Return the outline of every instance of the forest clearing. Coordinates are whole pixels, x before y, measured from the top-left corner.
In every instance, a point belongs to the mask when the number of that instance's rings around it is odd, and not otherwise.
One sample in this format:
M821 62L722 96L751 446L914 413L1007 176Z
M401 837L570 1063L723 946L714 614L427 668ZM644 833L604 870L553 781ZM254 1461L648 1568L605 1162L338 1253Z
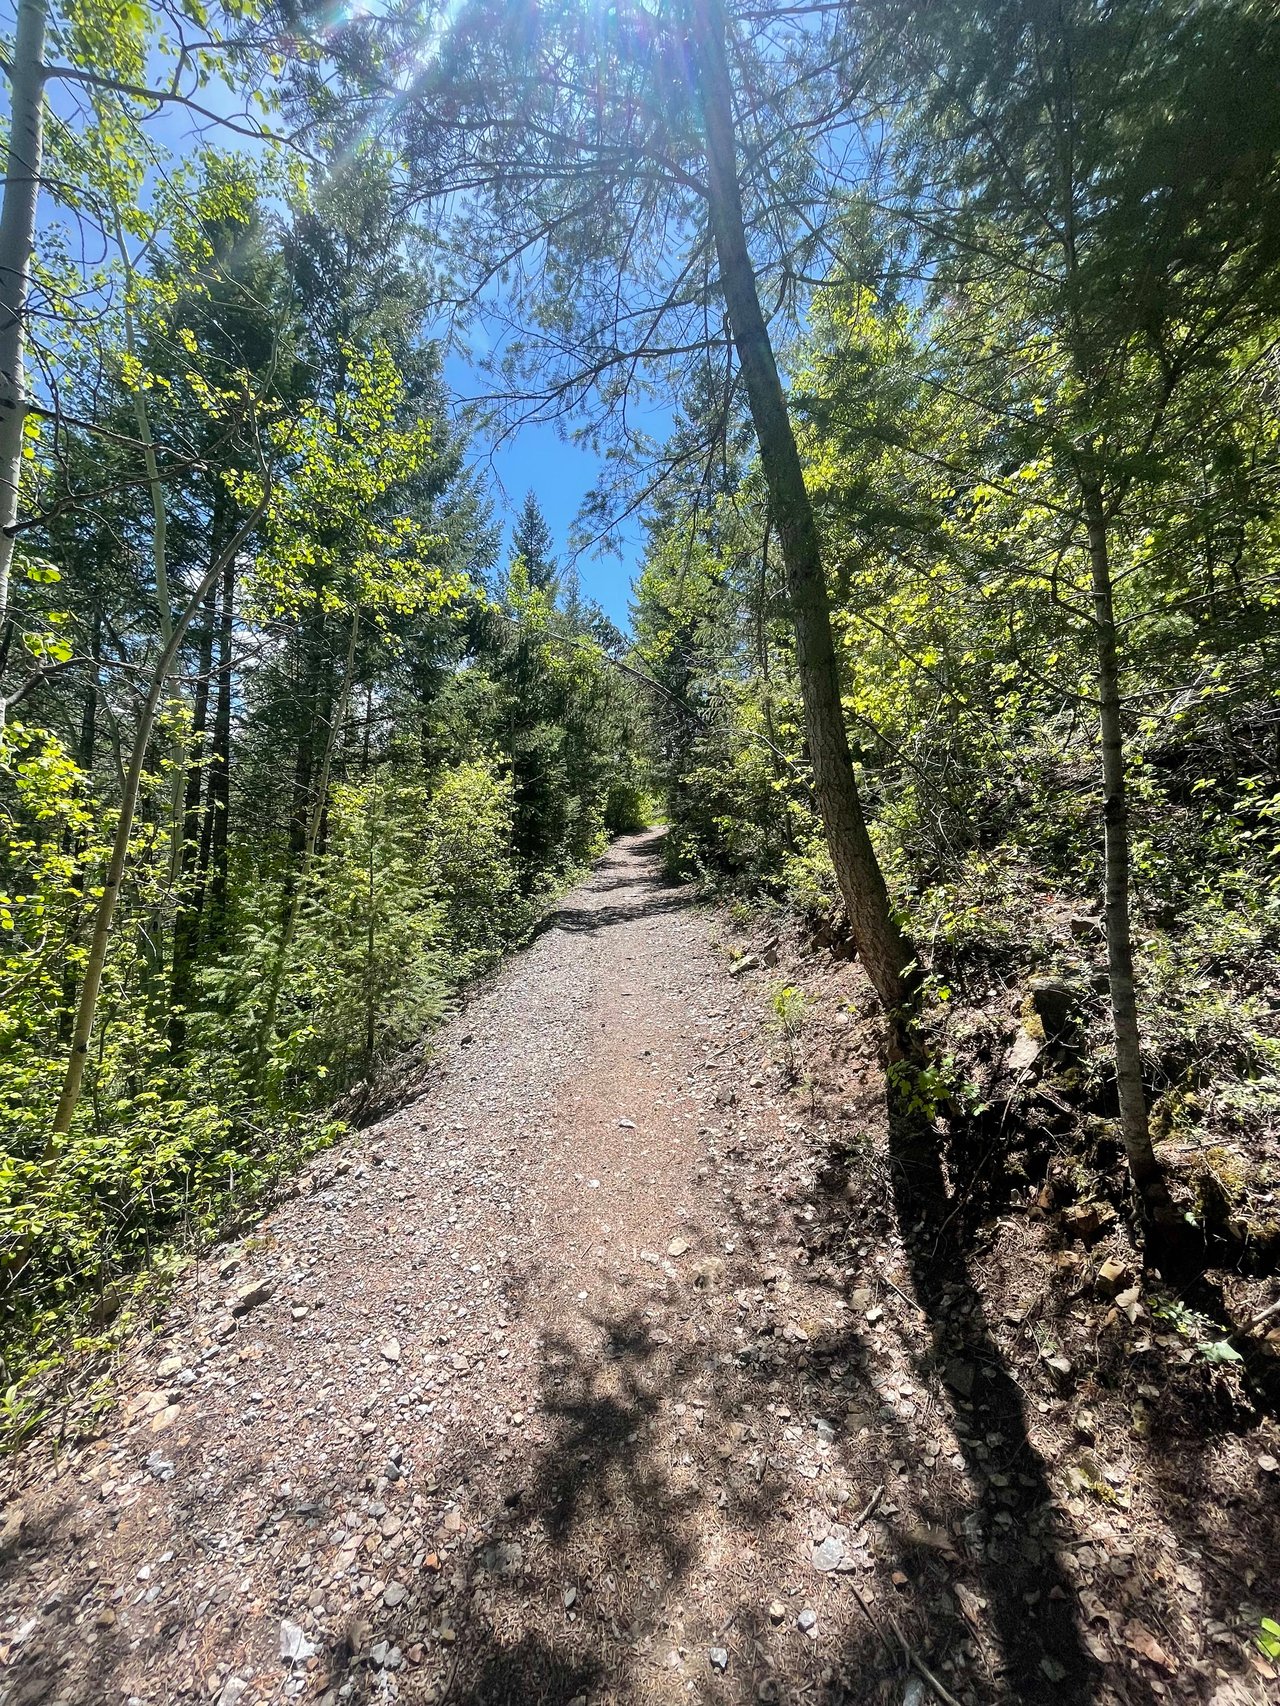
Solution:
M1270 0L14 0L0 17L6 120L0 278L0 1706L379 1701L567 1706L1182 1701L1244 1706L1280 1699L1280 39Z

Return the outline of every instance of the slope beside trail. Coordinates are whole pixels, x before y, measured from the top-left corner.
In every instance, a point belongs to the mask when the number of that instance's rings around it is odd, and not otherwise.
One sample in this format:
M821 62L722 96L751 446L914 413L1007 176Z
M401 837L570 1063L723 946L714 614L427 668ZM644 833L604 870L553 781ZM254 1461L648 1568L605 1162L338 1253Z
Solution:
M945 1360L949 1327L930 1328L878 1241L860 1243L840 1187L821 1188L828 1156L883 1132L883 1083L855 1026L836 1107L822 1110L798 1085L766 1015L773 977L765 966L736 977L708 912L661 878L658 836L622 841L440 1036L433 1074L416 1102L322 1157L254 1233L188 1272L159 1325L133 1345L99 1434L51 1457L47 1441L18 1465L6 1519L0 1607L0 1705L284 1701L663 1706L684 1702L924 1702L934 1697L905 1648L964 1702L1167 1699L1132 1663L1109 1689L1079 1634L1059 1564L1061 1518L990 1355L988 1409L961 1396L975 1365Z

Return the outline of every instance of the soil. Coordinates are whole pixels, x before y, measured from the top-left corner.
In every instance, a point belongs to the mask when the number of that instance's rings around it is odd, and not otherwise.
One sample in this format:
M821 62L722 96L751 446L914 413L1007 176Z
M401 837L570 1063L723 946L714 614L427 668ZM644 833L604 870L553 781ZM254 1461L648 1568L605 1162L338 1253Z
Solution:
M1037 1191L998 1214L929 1218L926 1190L890 1133L872 1004L857 965L756 935L729 952L724 918L662 879L657 836L620 841L540 933L437 1037L431 1072L415 1102L321 1157L253 1232L189 1269L160 1320L121 1360L112 1405L87 1428L35 1442L14 1465L0 1591L0 1704L357 1701L673 1706L678 1702L1210 1702L1220 1706L1280 1699L1272 1664L1256 1643L1264 1616L1280 1619L1280 1432L1240 1365L1207 1357L1199 1317L1140 1268L1120 1223Z

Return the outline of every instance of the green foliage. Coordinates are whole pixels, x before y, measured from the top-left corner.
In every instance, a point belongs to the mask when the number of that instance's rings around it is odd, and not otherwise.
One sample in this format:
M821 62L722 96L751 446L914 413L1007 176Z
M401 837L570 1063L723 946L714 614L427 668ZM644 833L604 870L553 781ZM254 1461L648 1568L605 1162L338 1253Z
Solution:
M184 164L138 141L138 112L104 93L79 139L60 129L66 193L80 210L116 209L105 271L91 279L55 231L39 259L63 380L58 443L29 430L26 474L40 513L23 532L15 576L22 584L3 692L22 701L0 738L0 1252L4 1400L0 1428L14 1442L38 1422L68 1351L98 1354L177 1253L241 1221L289 1172L343 1129L329 1109L424 1044L469 979L529 933L546 899L615 833L643 820L648 779L633 691L601 650L618 638L585 600L560 601L552 564L515 565L499 604L491 592L497 543L488 493L466 470L466 443L451 423L439 351L423 337L427 271L395 208L388 160L357 148L306 174L278 160L203 152ZM66 1136L50 1142L111 845L135 748L141 779L80 1095ZM101 65L138 81L161 51L141 13L122 20ZM178 614L191 618L149 740L138 712ZM78 320L78 290L103 303L91 323ZM83 40L110 28L89 9Z

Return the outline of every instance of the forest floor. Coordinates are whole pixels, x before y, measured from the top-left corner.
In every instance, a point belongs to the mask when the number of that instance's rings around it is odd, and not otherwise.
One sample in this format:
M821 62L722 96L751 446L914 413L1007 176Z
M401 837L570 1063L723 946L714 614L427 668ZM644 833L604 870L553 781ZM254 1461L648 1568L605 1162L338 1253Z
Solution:
M0 1701L4 1706L212 1700L636 1706L781 1702L1255 1702L1278 1698L1270 1666L1251 1640L1280 1579L1275 1422L1212 1409L1214 1370L1195 1370L1145 1310L1141 1284L1097 1285L1106 1239L1070 1256L1051 1217L1007 1216L975 1239L924 1237L894 1201L882 1074L857 966L809 965L810 1022L788 1043L770 1022L770 994L795 968L772 942L735 964L719 941L724 918L662 880L656 835L623 840L443 1032L418 1099L320 1158L252 1233L188 1270L158 1323L128 1347L112 1407L86 1430L36 1442L12 1468L0 1590ZM1131 1373L1105 1380L1111 1336Z

